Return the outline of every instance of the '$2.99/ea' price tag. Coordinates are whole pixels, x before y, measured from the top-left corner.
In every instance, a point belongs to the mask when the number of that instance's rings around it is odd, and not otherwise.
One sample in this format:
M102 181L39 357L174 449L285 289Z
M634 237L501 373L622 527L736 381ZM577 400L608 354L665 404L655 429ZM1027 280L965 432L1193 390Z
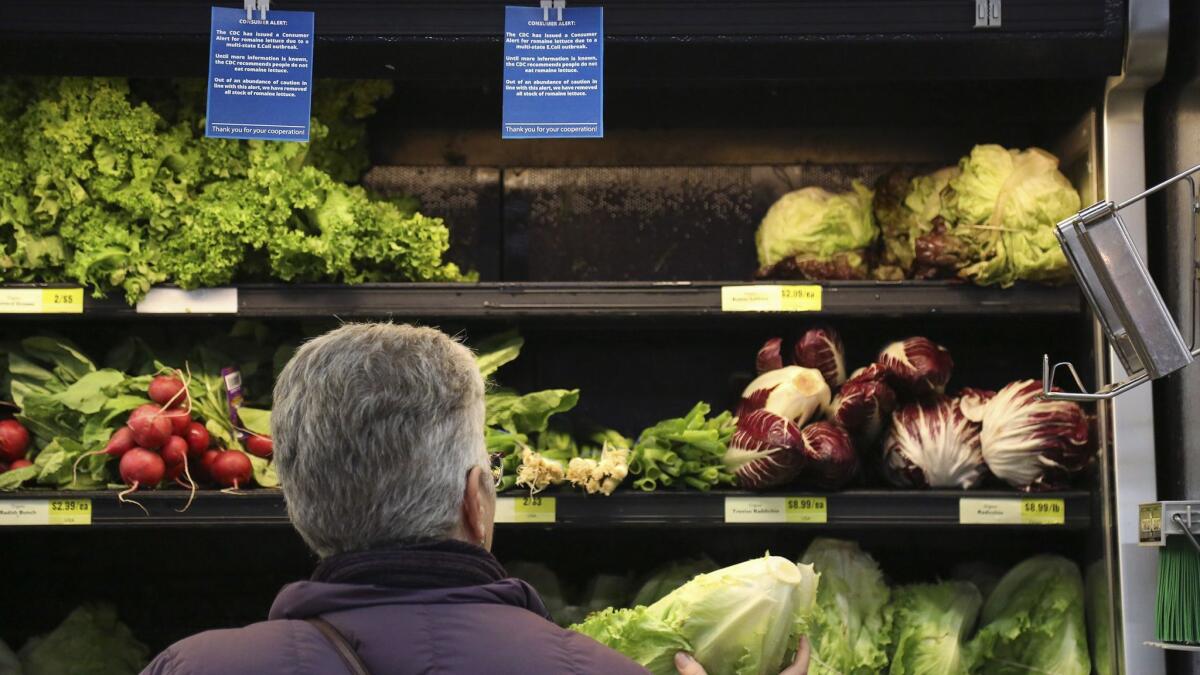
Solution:
M92 505L90 499L57 499L55 500L0 500L0 526L14 526L31 525L35 526L56 525L90 525L92 521Z

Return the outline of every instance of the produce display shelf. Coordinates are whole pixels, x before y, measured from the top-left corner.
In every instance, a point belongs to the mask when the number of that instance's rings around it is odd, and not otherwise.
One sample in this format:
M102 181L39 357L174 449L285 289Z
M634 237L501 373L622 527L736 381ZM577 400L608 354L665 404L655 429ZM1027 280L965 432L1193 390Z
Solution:
M755 493L731 491L693 492L662 491L650 493L623 490L609 497L564 491L552 490L541 493L541 515L522 522L512 522L513 506L526 500L517 490L501 494L497 520L505 527L594 528L653 526L687 526L758 527L763 526L869 528L893 527L914 528L984 528L1026 531L1086 531L1091 524L1089 491L1069 491L1032 495L996 490L972 491L942 490L919 491L857 490L823 494L795 492ZM188 499L185 491L138 492L134 497L148 510L148 515L133 504L118 502L117 492L60 492L34 489L0 494L0 532L16 528L13 511L20 506L30 513L56 500L87 500L90 510L88 519L92 527L285 525L288 521L282 494L276 490L247 490L235 495L201 490L187 510L180 512ZM1060 503L1063 515L1057 524L963 524L962 499L1011 504L1030 499ZM824 499L824 522L726 522L729 505L738 500L766 500L811 499ZM32 527L49 523L26 523Z
M744 312L722 311L722 287L756 285L743 282L494 282L471 284L382 283L354 285L315 284L311 285L251 284L236 287L236 316L270 318L326 316L355 317L451 318L592 317L747 316ZM953 282L861 282L822 282L819 314L830 316L885 316L1078 315L1083 307L1077 286L1050 287L1023 284L1012 288L979 287ZM97 301L89 296L83 300L83 316L97 318L147 316L117 297ZM191 311L181 303L176 310L159 306L157 315L220 315L203 309ZM805 282L781 282L767 285L805 285ZM7 284L0 291L21 287ZM52 314L62 318L71 314Z

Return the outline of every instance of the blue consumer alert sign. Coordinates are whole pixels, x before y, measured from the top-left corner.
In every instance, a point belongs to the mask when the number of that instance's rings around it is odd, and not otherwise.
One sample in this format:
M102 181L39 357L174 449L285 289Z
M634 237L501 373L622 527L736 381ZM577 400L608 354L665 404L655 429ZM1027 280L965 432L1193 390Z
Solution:
M241 9L213 7L212 12L206 133L207 137L305 142L309 140L312 83L314 16L313 12L269 11L264 20L257 12L252 19Z
M506 139L557 138L603 138L603 7L573 7L561 10L508 6L505 14L502 137Z

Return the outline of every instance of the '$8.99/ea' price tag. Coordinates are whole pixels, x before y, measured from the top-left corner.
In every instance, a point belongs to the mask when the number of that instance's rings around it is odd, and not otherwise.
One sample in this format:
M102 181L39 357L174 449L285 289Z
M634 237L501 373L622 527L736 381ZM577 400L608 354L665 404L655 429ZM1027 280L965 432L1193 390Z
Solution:
M827 501L825 497L788 497L785 502L785 512L786 522L793 523L827 523Z

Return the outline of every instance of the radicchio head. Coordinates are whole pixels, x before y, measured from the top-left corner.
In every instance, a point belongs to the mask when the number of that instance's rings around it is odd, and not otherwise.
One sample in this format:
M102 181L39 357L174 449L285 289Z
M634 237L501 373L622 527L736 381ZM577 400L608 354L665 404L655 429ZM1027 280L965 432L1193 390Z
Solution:
M846 381L845 349L839 334L831 328L821 327L808 330L794 346L794 358L797 365L820 370L830 388L836 388Z
M976 486L986 477L987 471L980 445L980 427L966 418L955 399L940 397L928 401L906 405L896 410L892 416L892 425L883 448L883 472L890 482L901 487L940 487L968 489Z
M1081 407L1074 402L1042 399L1042 383L1035 380L1021 380L1005 386L984 407L982 418L982 454L993 473L1013 486L1024 491L1042 491L1067 487L1072 476L1087 466L1095 449L1089 444L1089 420Z
M808 422L816 412L828 406L831 397L829 388L819 371L798 366L787 366L761 374L744 389L736 415L740 418L757 409L763 409L781 416L800 427Z
M795 479L805 465L804 440L800 428L786 418L759 408L740 418L724 457L725 466L734 474L739 485L748 489L762 489L785 484Z
M899 390L917 396L932 394L941 394L950 378L954 363L947 349L923 337L911 337L904 340L892 343L883 349L879 355L878 362L887 371L894 386Z
M802 429L803 452L807 461L801 473L801 480L812 487L824 490L834 490L843 487L853 479L859 468L859 458L850 436L844 428L831 422L823 421L810 424Z
M879 436L886 422L896 405L896 396L894 391L887 383L884 377L885 373L878 365L874 364L866 369L861 369L843 385L834 398L827 411L828 418L846 428L862 443L873 443Z
M783 367L781 348L782 344L782 339L777 336L768 340L760 349L756 358L756 369L758 374L762 374Z

